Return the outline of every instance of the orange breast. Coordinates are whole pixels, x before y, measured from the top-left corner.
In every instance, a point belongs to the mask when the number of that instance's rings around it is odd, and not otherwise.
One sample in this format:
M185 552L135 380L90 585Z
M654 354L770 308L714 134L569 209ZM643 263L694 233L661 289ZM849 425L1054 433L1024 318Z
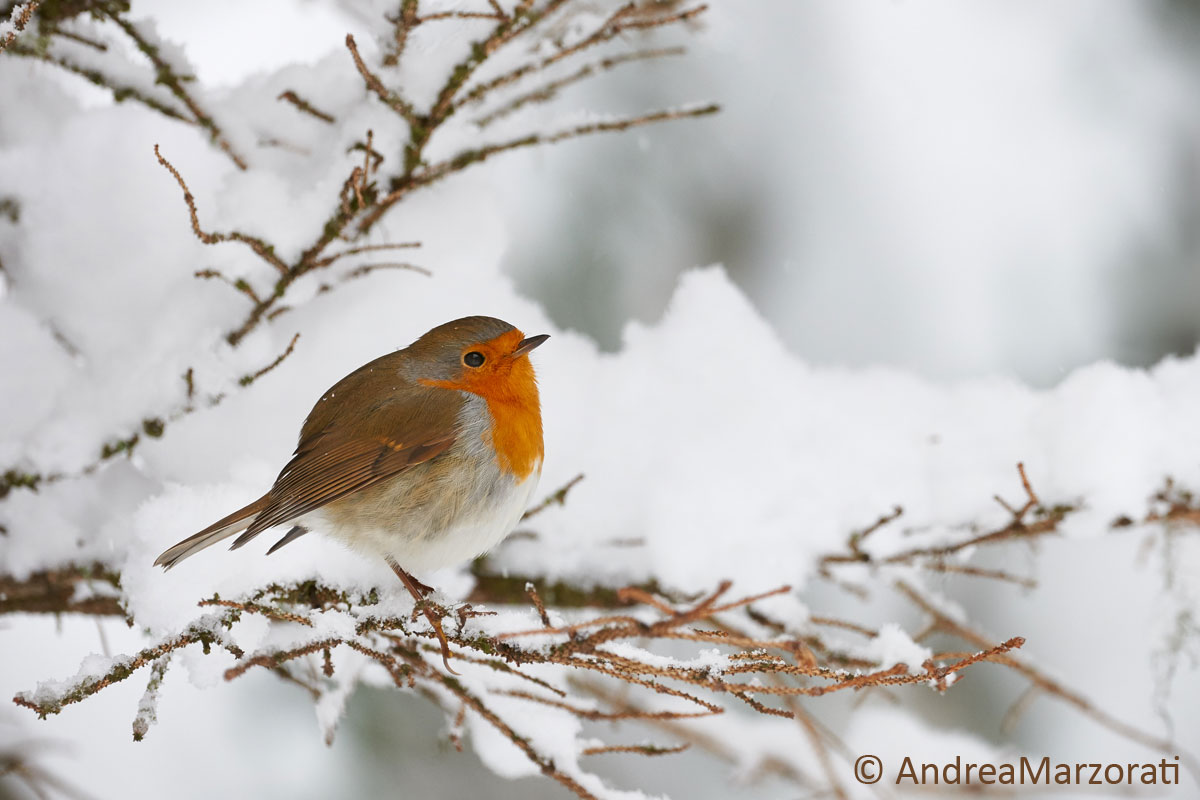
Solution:
M535 406L531 409L527 406L498 402L488 399L488 408L493 420L491 439L496 452L498 462L503 470L513 474L522 481L539 466L543 457L543 435L540 414L537 405L535 388Z
M513 330L477 347L488 355L487 368L465 373L459 381L421 380L422 384L472 392L485 400L493 422L491 431L483 436L493 445L500 468L523 481L539 466L544 452L539 393L533 368L528 356L513 358L507 356L524 337L520 331Z

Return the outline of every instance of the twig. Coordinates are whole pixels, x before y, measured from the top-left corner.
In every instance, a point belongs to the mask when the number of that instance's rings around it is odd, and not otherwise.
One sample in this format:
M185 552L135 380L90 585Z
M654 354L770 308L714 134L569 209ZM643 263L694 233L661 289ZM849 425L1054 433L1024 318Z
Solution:
M397 65L403 55L406 46L409 33L418 23L419 0L401 0L399 14L394 17L386 17L393 25L393 47L384 57L383 61L384 65L393 67Z
M591 77L602 71L607 71L623 64L684 54L686 50L681 47L672 47L632 52L610 57L585 65L566 77L551 81L537 88L520 95L496 109L478 118L475 122L481 128L486 127L497 120L513 113L530 104L546 102L554 98L562 89Z
M966 575L1014 583L1028 589L1036 588L1037 584L1036 580L1010 574L1002 570L995 570L965 565L957 565L939 561L921 562L921 568L931 571Z
M800 724L809 741L829 785L834 795L842 800L847 800L849 796L833 766L833 761L824 737L823 732L812 718L795 698L785 698L785 704L792 715Z
M247 170L247 163L233 148L214 120L184 88L182 82L191 76L182 77L176 74L173 66L163 59L159 47L151 43L145 35L134 25L115 12L109 10L106 15L133 41L135 45L150 61L155 69L157 82L164 85L189 111L195 124L207 130L211 139L234 163L241 170Z
M852 631L870 638L874 638L879 634L875 630L850 622L838 619L826 617L813 616L808 619L813 624L836 627Z
M400 95L387 89L383 84L381 79L366 66L360 55L354 37L350 34L346 34L345 44L350 52L356 68L359 72L367 86L384 104L391 108L412 126L419 124L419 119L411 103L406 100Z
M1011 521L1001 528L942 545L925 547L912 547L878 559L861 547L865 538L900 516L903 510L898 507L861 533L852 533L847 540L848 553L829 554L820 559L818 573L830 581L837 581L829 568L838 564L871 564L878 567L896 565L915 565L933 571L950 572L1016 583L1028 587L1035 585L1032 580L1012 575L1006 572L965 565L950 564L944 560L948 556L981 545L991 545L1015 539L1030 539L1057 532L1059 523L1076 508L1066 505L1044 510L1027 477L1023 463L1017 466L1027 500L1020 508L1014 508L998 496L993 497L1012 515ZM1027 522L1030 512L1037 510L1037 519Z
M300 336L300 332L296 332L293 336L285 350L277 357L272 362L251 374L248 374L239 379L239 384L244 387L252 384L257 380L277 367L288 357L291 355Z
M231 279L223 273L218 270L212 269L203 269L195 272L194 277L202 279L211 279L218 280L225 283L249 298L252 303L258 303L262 302L253 288L248 282L243 279Z
M525 64L475 87L464 96L459 105L476 103L498 89L510 85L527 76L544 70L585 50L612 40L627 30L656 28L689 20L705 12L708 5L702 5L673 14L657 17L640 18L634 15L636 5L631 2L620 7L591 34L571 46L562 48L557 52L537 62Z
M1017 671L1041 690L1072 706L1102 726L1130 740L1161 752L1178 753L1178 746L1172 741L1155 736L1119 720L1095 706L1081 695L1051 678L1022 660L1012 657L1001 657L993 660ZM915 604L932 617L938 628L978 647L985 648L992 646L986 637L947 616L909 583L899 579L895 584L897 589Z
M257 654L251 657L243 659L239 664L226 670L224 676L227 681L235 679L254 667L276 668L291 660L314 653L334 648L347 642L341 638L333 637L316 641L294 648Z
M151 664L151 674L145 691L132 725L134 741L142 741L152 724L157 721L157 704L158 694L172 655L168 653Z
M443 12L438 12L422 16L418 18L418 22L421 23L432 21L462 19L480 19L505 21L508 19L507 15L500 13L453 11L447 11Z
M889 513L881 516L871 525L862 531L852 533L849 538L848 543L850 549L855 555L866 559L868 558L861 549L861 545L870 535L899 518L903 513L903 508L898 505Z
M428 122L437 125L454 113L456 96L473 76L478 68L495 52L518 36L528 31L565 5L568 0L548 0L541 9L534 9L532 2L521 1L511 15L499 22L486 38L473 43L469 56L454 67L438 95L428 116ZM424 141L414 142L419 150L425 145Z
M552 144L593 134L624 131L642 126L666 121L700 117L716 113L721 109L716 103L698 106L652 112L637 116L584 124L549 134L536 133L501 143L464 151L444 161L431 165L413 173L378 201L372 209L356 225L360 233L366 233L398 201L416 189L424 187L475 164L481 163L498 154L524 148Z
M549 628L552 626L544 604L533 583L529 581L526 585L526 592L536 609L544 627Z
M70 31L56 25L53 29L53 34L79 43L96 51L101 53L108 52L109 48L106 43L92 39L76 32Z
M366 276L378 270L397 270L410 271L430 277L433 273L426 268L405 262L381 262L362 265L344 274L340 279L342 283Z
M629 708L608 712L584 708L558 700L542 697L518 690L502 690L497 693L507 696L517 697L564 710L580 718L595 721L654 720L665 720L688 719L711 716L721 712L712 710L682 712L674 711L654 711Z
M201 607L214 606L230 608L250 613L260 614L271 619L296 623L308 627L313 627L313 623L309 618L290 612L261 605L252 601L240 602L236 601L222 600L218 597L199 601L197 605Z
M523 752L530 761L537 765L543 774L555 780L584 800L599 800L574 779L557 768L552 759L541 755L530 743L528 738L518 735L511 727L480 700L464 688L461 683L449 676L438 673L437 676L443 686Z
M225 241L237 241L247 245L257 255L285 276L289 273L289 268L274 252L274 248L261 239L235 231L227 233L207 233L200 226L194 197L178 170L160 153L159 145L154 144L154 153L160 164L170 172L182 190L189 213L193 232L203 243L211 245Z
M135 85L123 84L96 69L80 65L65 56L42 51L37 48L27 46L21 43L14 43L7 52L11 55L38 59L54 65L83 78L94 85L112 93L116 100L132 99L169 118L189 124L194 123L187 115L143 91Z
M19 579L9 575L0 575L0 614L19 613L75 613L99 616L125 617L118 590L120 586L120 575L100 563L80 566L38 571ZM100 593L92 590L94 583L107 588Z
M207 647L217 639L216 628L224 622L220 619L204 618L191 625L182 633L153 646L144 649L131 657L122 658L103 676L85 678L64 691L60 690L51 696L43 692L19 693L12 699L14 703L34 711L43 719L50 715L59 713L65 706L79 702L116 682L123 680L135 671L160 659L174 651L199 642ZM241 652L232 645L223 645L238 656Z
M612 745L583 748L580 755L593 755L618 753L627 754L635 754L647 756L660 756L680 753L690 748L690 743L669 747L650 745Z
M14 29L7 32L0 38L0 53L15 41L18 34L24 31L40 4L42 0L31 0L23 5L18 4L13 7L11 16L8 22Z
M142 420L139 432L134 432L115 437L102 444L98 457L75 472L38 473L10 468L0 474L0 499L4 499L13 489L26 489L36 492L40 486L79 478L93 474L108 461L120 455L131 456L136 448L143 440L143 435L153 439L162 438L168 425L185 417L201 408L211 408L220 404L226 395L222 393L208 397L204 404L199 405L194 402L196 391L194 369L190 367L182 376L185 386L184 404L164 416L148 417ZM279 365L291 353L297 337L293 337L288 349L270 364L253 374L244 376L238 381L241 387L249 386L259 377ZM0 614L5 604L0 597ZM94 613L111 613L107 610ZM0 585L4 581L0 575ZM57 611L65 610L58 606ZM32 583L38 585L36 579Z
M314 266L318 268L328 266L345 257L359 254L386 250L420 248L421 242L404 242L400 243L393 243L357 246L314 261ZM423 271L428 274L427 270Z
M568 494L572 488L585 478L584 473L579 473L558 489L547 497L540 503L536 506L526 511L522 516L521 521L525 521L539 514L552 505L557 505L561 506L565 505Z
M328 124L333 124L337 121L333 116L316 108L310 103L302 98L294 91L289 89L280 94L277 99L289 102L301 111L310 115Z

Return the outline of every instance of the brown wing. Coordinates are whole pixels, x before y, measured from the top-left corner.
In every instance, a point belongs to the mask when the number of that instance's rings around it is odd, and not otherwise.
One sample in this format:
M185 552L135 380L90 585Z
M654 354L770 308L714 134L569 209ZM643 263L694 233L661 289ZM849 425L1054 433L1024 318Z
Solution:
M306 421L295 456L285 467L266 497L268 502L230 549L240 547L265 529L286 522L431 459L446 451L455 441L463 399L457 392L403 384L391 386L397 379L383 357L346 377L324 395ZM328 411L333 397L339 398L337 413Z

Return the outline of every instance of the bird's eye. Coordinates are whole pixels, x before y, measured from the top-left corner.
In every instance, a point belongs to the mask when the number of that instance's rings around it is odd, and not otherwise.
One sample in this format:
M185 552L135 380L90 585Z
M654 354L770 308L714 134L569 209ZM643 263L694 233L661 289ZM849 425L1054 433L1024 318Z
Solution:
M471 351L464 355L462 360L465 365L475 368L482 366L485 360L485 356L481 353L477 351Z

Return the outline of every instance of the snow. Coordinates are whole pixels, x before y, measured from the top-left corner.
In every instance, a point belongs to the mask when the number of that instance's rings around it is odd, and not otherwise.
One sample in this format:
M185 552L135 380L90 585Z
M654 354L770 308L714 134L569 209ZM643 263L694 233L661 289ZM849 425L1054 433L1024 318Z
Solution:
M1200 388L1200 367L1194 359L1165 362L1149 373L1102 363L1081 371L1052 391L1034 392L1008 380L988 379L941 387L896 372L814 369L790 356L720 269L710 268L686 274L662 322L652 328L631 324L619 356L596 356L581 339L555 343L540 359L550 452L571 452L572 463L548 462L544 485L559 485L575 470L587 474L566 508L545 511L542 539L507 547L498 563L511 569L536 567L550 577L585 580L623 560L627 579L657 578L668 586L695 591L734 574L745 592L805 582L814 556L837 548L851 530L860 529L897 504L904 507L906 520L947 528L972 520L1003 523L1007 513L991 499L997 492L1019 506L1023 500L1014 465L1024 460L1032 482L1047 503L1086 501L1086 507L1067 520L1073 535L1101 535L1118 515L1145 516L1149 497L1169 474L1185 485L1195 482L1200 468L1193 454L1195 416L1182 397L1167 394L1166 384L1187 392ZM645 547L606 549L606 541L642 536ZM866 546L887 556L888 537L881 533ZM615 436L608 426L583 424L584 419L610 419L622 432ZM606 552L598 568L592 547Z
M880 669L886 669L899 664L907 665L909 674L920 672L924 663L932 657L931 649L916 644L908 634L896 623L888 623L880 627L877 635L868 642L866 646L859 648L859 653L862 657L879 662Z
M335 674L340 674L339 681L327 681L328 685L323 687L324 691L315 704L317 722L326 744L331 744L334 738L337 726L343 716L346 704L352 694L357 688L361 672L369 661L367 657L355 651L340 649L336 656L330 655L334 666Z
M248 64L236 79L199 68L203 98L252 169L242 172L197 130L132 104L86 104L62 87L41 96L42 66L0 57L0 101L26 111L0 117L0 195L20 200L19 223L0 217L0 467L62 475L0 501L0 572L22 578L38 570L100 562L120 571L124 604L135 627L100 623L113 636L115 657L96 654L95 627L68 620L61 637L43 620L19 617L1 632L0 689L48 701L143 648L200 623L248 652L277 652L347 635L369 614L406 614L412 608L388 567L316 534L264 558L268 535L233 553L213 548L165 573L151 564L160 551L262 494L294 448L296 432L312 403L335 380L454 316L485 312L552 339L533 356L543 398L547 454L539 497L584 474L563 506L552 505L492 554L486 568L496 574L613 587L652 581L674 594L704 593L732 579L730 599L787 585L791 591L754 604L793 633L817 631L812 616L838 615L879 631L828 636L848 653L915 672L937 649L914 637L925 622L909 608L877 595L858 607L835 595L819 577L819 559L899 505L904 515L861 543L874 562L840 566L837 575L857 587L880 584L879 560L1007 525L1024 500L1019 461L1044 505L1072 504L1060 536L1011 569L1040 579L1036 594L964 587L943 575L899 569L948 618L1030 640L1024 656L1075 682L1103 708L1157 732L1168 715L1182 748L1200 748L1196 721L1177 712L1194 698L1200 549L1190 531L1167 538L1153 525L1112 531L1118 517L1140 520L1167 478L1200 488L1200 357L1168 358L1147 370L1094 358L1094 325L1067 321L1067 348L1091 360L1049 387L1035 388L1004 374L940 381L890 366L839 367L788 346L829 314L860 321L852 306L815 309L803 293L781 289L763 313L729 272L739 264L689 268L672 287L662 316L625 324L615 353L551 318L501 267L519 235L507 222L506 209L531 188L499 179L486 166L415 193L356 245L420 241L420 249L348 257L287 290L287 310L232 347L225 336L247 317L248 299L218 280L196 280L203 269L247 280L263 296L278 278L274 270L237 241L206 247L193 234L180 188L153 156L154 144L187 180L204 231L243 231L270 240L285 261L304 251L336 206L336 194L362 152L347 150L371 131L389 169L398 159L408 130L369 96L342 46L312 30L313 52ZM345 787L327 776L354 773L339 742L359 684L393 689L391 678L362 654L339 646L325 676L320 652L297 662L319 690L314 734L306 695L291 688L269 701L254 697L278 681L266 670L230 685L224 674L237 661L220 647L175 652L164 692L146 690L149 669L46 722L24 717L0 727L0 750L45 730L88 746L77 762L98 793L154 796L176 786L180 760L228 731L272 736L269 748L233 732L228 773L258 793L330 796ZM989 229L954 229L949 242L906 239L921 223L873 213L861 242L843 242L826 231L795 256L817 265L818 285L842 266L845 251L876 256L899 243L908 261L940 274L962 269L981 251L997 260L1023 248L1059 255L1075 269L1119 248L1084 210L1052 231L1056 211L1073 208L1061 193L1038 193L1030 208L1008 211L1038 234L1032 242L997 242ZM945 707L895 691L909 705L893 708L873 694L860 706L808 703L804 707L857 752L999 759L1010 746L960 712L960 729L932 721ZM565 773L607 798L658 797L606 772L581 751L614 730L499 692L531 685L481 665L460 664L463 682ZM897 162L895 155L850 139L839 146L868 154L853 181L881 185L880 205L946 208L962 188L957 181L999 180L1003 195L1028 196L1002 160L956 178L956 157ZM823 772L803 730L793 722L734 710L685 724L726 746L722 769L746 778L772 763L818 777ZM1075 154L1061 130L1030 134L1042 162L1067 156L1067 177L1096 193L1132 182L1128 213L1149 231L1146 186L1160 180L1109 132ZM246 613L228 631L202 598L244 599L263 586L316 580L343 591L379 589L379 606L311 612L312 627ZM440 65L458 63L472 37L450 23L423 26L408 44L424 70L380 70L424 108L432 101ZM953 373L995 344L984 334L998 320L933 328L864 348L873 354L911 346L923 363L939 352ZM540 770L507 737L469 711L465 741L493 775L515 781ZM1118 759L1137 749L1065 722L1044 698L1022 748L1055 746L1054 736ZM730 663L726 651L703 646L663 652L637 640L608 644L609 651L657 666L716 670ZM903 46L857 14L834 23L846 68L883 47L886 62ZM1014 684L998 668L978 665L947 696L982 690L989 720L1002 716ZM901 275L868 291L868 307L920 316ZM496 633L540 628L530 607L500 609L467 629ZM432 160L482 142L467 120L455 120L427 153ZM453 603L471 591L464 567L421 576ZM1065 88L1022 99L1037 70L1023 63L1011 108L1041 111ZM177 21L147 27L173 61L191 53ZM280 785L266 779L255 753L303 753ZM929 194L898 202L895 171L929 173ZM977 69L1006 58L1024 16L1015 12ZM291 88L338 121L330 126L274 98ZM432 274L395 270L341 282L356 266L405 260ZM547 121L536 112L487 129L493 142ZM579 14L562 21L566 43L585 35L607 13ZM143 63L121 74L144 91L171 100ZM117 743L130 719L147 732L146 750L132 754ZM988 118L973 104L962 130L945 132L954 147ZM282 354L298 331L296 350L273 370L245 388L239 382ZM367 13L355 3L321 11L353 28ZM102 448L141 434L133 456L101 459ZM367 63L375 64L386 42L356 30ZM563 112L559 126L616 116L594 111ZM819 215L850 215L852 197L835 195ZM852 72L868 96L888 73ZM474 80L501 74L528 51L515 51ZM951 565L979 565L985 548L956 552ZM904 41L918 36L925 8L905 19ZM80 584L75 599L111 594L107 584ZM552 668L527 671L571 691L570 682ZM522 646L549 646L564 635L521 637ZM552 625L574 623L581 615L550 608ZM674 796L696 796L683 767ZM207 781L180 789L186 797L212 794ZM447 692L434 692L452 719L458 700ZM1106 619L1102 642L1082 622ZM902 113L881 99L878 114L890 121ZM848 354L862 354L860 334L847 337ZM162 420L162 437L150 436L144 422ZM73 58L102 58L68 42Z
M0 40L7 44L10 36L14 38L20 35L22 29L17 26L19 22L28 10L28 3L18 3L13 6L10 14L8 20L0 20Z

